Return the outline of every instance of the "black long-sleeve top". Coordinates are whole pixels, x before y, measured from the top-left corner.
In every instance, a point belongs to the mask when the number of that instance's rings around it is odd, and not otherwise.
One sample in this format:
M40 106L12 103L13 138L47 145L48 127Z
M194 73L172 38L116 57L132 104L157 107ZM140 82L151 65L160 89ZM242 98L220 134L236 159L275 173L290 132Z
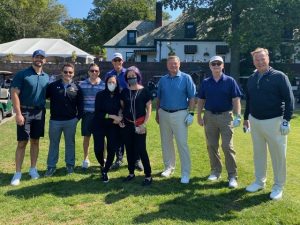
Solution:
M294 109L294 98L292 90L291 85L287 76L282 72L274 69L270 67L269 71L265 74L259 80L259 74L256 72L250 76L247 83L246 96L246 107L244 115L244 119L248 120L249 113L255 118L260 120L269 119L281 116L288 121L290 120Z
M62 80L60 79L48 85L46 93L46 97L50 99L50 120L56 120L60 121L73 119L76 117L81 120L83 113L83 96L81 88L73 82L69 84L65 87Z
M109 125L113 123L113 119L109 118L107 118L107 115L114 115L118 116L119 112L121 108L120 100L120 96L119 92L114 92L113 96L110 91L106 88L106 89L97 93L95 101L95 110L94 115L93 126L94 132L98 128L103 127Z

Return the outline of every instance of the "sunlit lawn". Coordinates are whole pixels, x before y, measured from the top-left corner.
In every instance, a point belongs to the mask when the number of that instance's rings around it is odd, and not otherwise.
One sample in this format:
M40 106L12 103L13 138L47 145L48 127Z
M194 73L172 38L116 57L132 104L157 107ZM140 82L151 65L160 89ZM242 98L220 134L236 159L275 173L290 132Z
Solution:
M189 131L189 143L192 160L192 166L191 183L187 185L180 184L180 163L178 162L175 174L170 178L161 178L159 175L163 168L158 125L154 121L154 112L148 128L148 150L153 171L154 179L153 185L149 187L142 187L143 173L137 172L137 178L129 183L123 183L122 179L127 175L126 163L120 170L109 173L110 181L107 185L100 181L100 172L91 147L90 159L93 165L85 172L81 171L82 153L82 139L80 135L80 124L77 129L76 150L76 173L70 176L65 176L66 172L64 166L64 145L62 141L58 170L54 177L30 181L28 173L29 165L29 148L26 154L23 166L23 176L20 187L10 187L10 180L14 172L14 158L16 142L15 124L13 120L0 126L0 224L238 224L300 224L300 136L300 118L298 113L292 121L292 132L289 136L287 159L288 171L287 184L282 201L269 201L269 195L273 181L271 163L268 164L268 182L265 190L251 194L245 192L245 188L253 179L252 144L250 134L244 134L241 128L236 129L234 142L237 153L237 159L239 174L239 187L234 190L227 189L226 171L223 171L221 182L211 183L206 180L209 173L209 164L203 129L194 122ZM38 166L41 176L45 171L49 141L47 136L48 123L47 119L46 136L41 141L41 146Z

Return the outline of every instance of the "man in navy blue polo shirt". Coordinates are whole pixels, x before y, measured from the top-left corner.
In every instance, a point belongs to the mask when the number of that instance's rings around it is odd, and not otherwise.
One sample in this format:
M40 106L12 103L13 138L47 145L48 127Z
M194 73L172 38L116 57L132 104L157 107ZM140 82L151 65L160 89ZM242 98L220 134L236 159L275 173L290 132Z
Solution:
M17 133L17 139L18 143L16 151L16 171L11 181L11 185L15 186L20 184L21 176L21 169L24 158L26 146L30 138L30 148L31 166L29 173L32 179L38 179L39 175L37 171L36 166L39 150L39 138L44 136L45 115L46 93L46 88L49 82L49 76L41 69L46 62L46 53L42 50L36 50L32 56L32 66L24 70L17 73L14 78L11 87L11 95L14 108L16 113Z
M191 163L188 145L187 143L188 131L188 126L192 124L193 120L193 112L195 103L194 101L196 89L191 76L180 71L180 60L178 56L169 56L167 62L168 74L161 78L158 85L157 106L156 120L159 125L160 129L163 158L165 169L160 176L169 177L174 172L175 166L175 150L173 141L173 137L175 137L179 153L181 164L181 183L185 184L189 183L190 175Z
M239 126L241 122L241 107L240 102L241 92L236 82L232 77L228 76L223 73L224 63L223 58L219 56L213 56L209 62L209 66L212 72L212 76L203 80L198 95L198 122L200 126L204 126L206 137L207 147L210 159L211 173L207 180L214 181L219 180L222 170L222 165L219 150L219 138L221 135L222 143L222 147L225 157L225 163L228 174L229 188L235 188L238 186L237 179L237 169L235 157L235 152L233 146L233 127ZM204 107L205 109L204 116L200 115Z

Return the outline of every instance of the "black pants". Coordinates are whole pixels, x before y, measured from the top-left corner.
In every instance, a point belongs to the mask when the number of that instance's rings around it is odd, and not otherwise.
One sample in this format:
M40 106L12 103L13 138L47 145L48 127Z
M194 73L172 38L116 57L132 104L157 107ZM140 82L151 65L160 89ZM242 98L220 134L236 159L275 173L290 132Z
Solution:
M97 127L93 132L94 146L94 150L96 158L99 163L103 167L103 172L107 173L113 162L115 154L118 149L119 145L119 137L118 132L119 126L111 123L112 124L106 124L101 127ZM104 167L104 144L105 144L104 140L105 136L107 140L107 159Z
M125 144L127 157L128 165L128 169L130 174L134 174L135 167L135 163L138 155L139 156L140 156L142 163L144 167L144 172L146 177L150 177L151 175L151 168L149 159L148 154L146 150L146 134L139 134L135 133L135 128L133 124L131 123L125 123L125 127L121 129L122 139Z

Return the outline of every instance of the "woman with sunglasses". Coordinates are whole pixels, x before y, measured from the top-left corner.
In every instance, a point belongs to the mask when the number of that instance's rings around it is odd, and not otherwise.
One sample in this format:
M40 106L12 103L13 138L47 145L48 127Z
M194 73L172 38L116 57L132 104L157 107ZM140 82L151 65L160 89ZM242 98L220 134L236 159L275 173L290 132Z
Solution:
M134 66L127 68L125 75L125 79L128 85L128 88L122 90L121 95L121 103L123 111L124 123L124 127L121 132L123 140L125 144L127 157L129 174L123 181L130 181L135 178L135 172L134 174L135 166L136 156L139 155L141 159L142 163L144 167L145 178L142 185L146 186L152 184L151 169L149 158L146 149L146 124L150 118L152 106L151 100L151 96L150 92L141 85L142 77L140 72L138 68Z
M93 123L93 131L94 147L95 155L100 165L101 169L101 178L104 183L108 183L109 179L107 174L113 162L115 154L118 149L119 145L119 137L118 132L119 128L119 124L123 119L120 115L121 106L120 103L120 98L119 87L116 75L112 75L105 78L105 89L97 93L95 103L95 109ZM105 136L107 141L107 158L104 166L104 151L105 141L104 143Z

